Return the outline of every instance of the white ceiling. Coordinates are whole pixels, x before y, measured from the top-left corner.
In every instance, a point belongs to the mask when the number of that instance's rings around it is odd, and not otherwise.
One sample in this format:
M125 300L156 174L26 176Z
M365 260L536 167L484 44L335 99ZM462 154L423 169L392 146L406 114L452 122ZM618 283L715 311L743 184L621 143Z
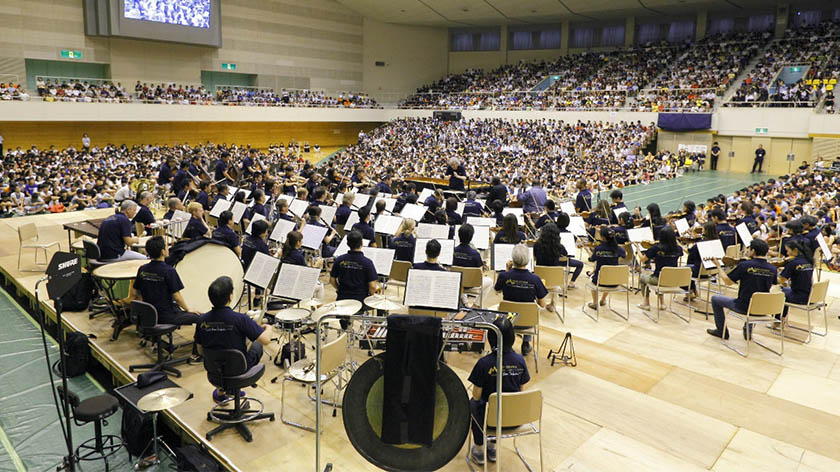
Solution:
M510 24L536 24L555 23L567 20L578 22L621 19L628 16L647 17L658 17L693 16L699 9L711 12L748 13L754 10L766 11L775 9L776 4L816 3L814 1L780 0L336 0L340 3L367 17L390 23L442 26L472 26Z

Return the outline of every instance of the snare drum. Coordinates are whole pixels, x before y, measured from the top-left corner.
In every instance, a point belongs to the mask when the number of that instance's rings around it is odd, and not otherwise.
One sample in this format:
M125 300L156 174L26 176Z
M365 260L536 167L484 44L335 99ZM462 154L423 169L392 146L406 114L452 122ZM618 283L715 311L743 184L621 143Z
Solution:
M279 311L274 314L275 322L275 327L281 330L292 331L300 330L310 317L310 313L308 310L301 308L288 308Z

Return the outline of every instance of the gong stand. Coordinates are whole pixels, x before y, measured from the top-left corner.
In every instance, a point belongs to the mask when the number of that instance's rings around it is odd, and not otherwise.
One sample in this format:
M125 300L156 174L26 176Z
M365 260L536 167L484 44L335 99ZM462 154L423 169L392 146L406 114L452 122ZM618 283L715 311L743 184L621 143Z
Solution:
M546 358L551 361L551 366L555 366L555 362L560 362L564 365L574 367L577 365L577 361L571 332L567 332L560 346L557 351L551 350Z
M321 365L322 325L331 321L342 319L350 321L371 322L382 322L382 317L377 317L361 315L336 315L328 314L319 319L316 326L315 373L315 378L319 379L322 375L320 369ZM471 321L467 322L461 321L442 320L442 325L449 326L453 328L459 327L491 330L495 332L497 339L497 353L503 353L503 342L501 330L495 325L489 322L479 321ZM321 472L321 389L317 387L315 405L316 412L315 445L316 449L315 460L315 472ZM502 438L502 401L497 401L496 418L500 420L496 422L496 437ZM497 355L497 372L503 372L503 355ZM497 392L502 392L502 375L497 375ZM496 472L501 472L501 462L497 455Z

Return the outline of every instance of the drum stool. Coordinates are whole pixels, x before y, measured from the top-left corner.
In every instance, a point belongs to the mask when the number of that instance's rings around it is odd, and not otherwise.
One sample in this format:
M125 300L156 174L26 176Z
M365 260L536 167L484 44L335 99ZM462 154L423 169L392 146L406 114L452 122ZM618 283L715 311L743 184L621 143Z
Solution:
M95 430L95 436L79 445L75 452L79 461L103 460L105 464L105 472L109 471L108 458L118 452L123 446L122 439L117 435L102 435L102 426L108 423L104 420L116 412L119 408L119 402L115 397L105 394L89 398L83 401L72 391L65 392L62 386L58 386L57 390L60 397L66 397L72 408L74 422L78 426L82 426L93 421Z

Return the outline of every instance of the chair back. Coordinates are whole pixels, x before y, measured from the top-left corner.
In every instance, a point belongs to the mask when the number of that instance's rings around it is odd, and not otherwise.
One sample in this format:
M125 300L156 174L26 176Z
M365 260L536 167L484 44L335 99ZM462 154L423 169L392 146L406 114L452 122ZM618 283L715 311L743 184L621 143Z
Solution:
M145 235L145 226L140 222L135 222L134 224L137 237L141 237Z
M226 378L236 377L244 374L247 370L247 362L244 354L237 349L211 349L205 348L202 353L204 360L204 367L207 373L208 381L216 387L224 388Z
M633 244L628 242L620 246L625 250L626 255L624 258L620 258L619 261L622 264L628 264L634 260L634 254L635 250Z
M28 223L18 227L19 242L24 242L34 238L38 238L37 227L35 223Z
M542 412L543 398L541 390L531 390L519 392L502 392L502 412L501 427L514 427L535 422L540 421ZM487 427L495 427L497 424L497 412L498 393L495 392L490 395L485 416Z
M811 291L809 297L809 305L817 304L821 304L825 303L827 292L829 285L829 280L824 280L819 282L813 283Z
M335 229L338 235L342 238L345 236L345 232L344 227L346 225L340 224L336 224L335 227Z
M540 306L533 302L515 302L502 300L498 306L498 310L504 312L509 312L518 313L519 315L514 325L516 327L530 327L539 325L539 318Z
M612 266L606 265L601 267L598 276L598 285L603 286L608 286L627 285L629 278L629 266L625 265L618 265Z
M769 293L765 292L752 293L747 313L751 316L768 316L781 315L784 309L785 299L784 293L780 292Z
M85 239L83 241L83 245L85 254L85 258L89 260L98 260L101 256L99 249L96 243L93 241Z
M725 251L725 256L730 258L737 259L739 258L740 250L741 249L740 244L735 244L728 246Z
M691 268L687 267L663 267L660 272L658 282L659 287L668 288L677 288L688 287L691 283Z
M481 267L470 267L452 266L450 271L462 273L461 284L461 289L470 288L481 287L483 275Z
M534 267L534 274L542 279L546 287L554 288L555 287L565 287L567 283L567 276L568 258L562 258L561 263L565 260L566 264L559 266L540 266L538 265Z
M347 334L345 332L335 340L327 344L321 348L321 375L335 370L344 362L347 352Z
M414 307L408 307L408 314L416 316L430 316L440 318L449 318L450 312L446 311L439 311Z
M389 275L389 279L401 282L406 282L407 278L408 270L411 268L412 264L410 261L400 261L394 260L392 264L391 270Z
M130 319L136 324L138 331L142 332L144 328L150 328L156 326L158 323L158 314L155 307L149 303L137 300L131 301L130 310Z

